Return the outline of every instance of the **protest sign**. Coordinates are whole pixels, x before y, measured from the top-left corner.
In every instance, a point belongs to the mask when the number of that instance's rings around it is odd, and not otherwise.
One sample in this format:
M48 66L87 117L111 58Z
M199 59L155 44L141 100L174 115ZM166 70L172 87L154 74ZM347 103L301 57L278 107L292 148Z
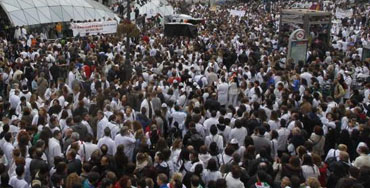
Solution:
M246 12L241 10L228 10L230 11L230 15L234 16L243 17L244 16Z

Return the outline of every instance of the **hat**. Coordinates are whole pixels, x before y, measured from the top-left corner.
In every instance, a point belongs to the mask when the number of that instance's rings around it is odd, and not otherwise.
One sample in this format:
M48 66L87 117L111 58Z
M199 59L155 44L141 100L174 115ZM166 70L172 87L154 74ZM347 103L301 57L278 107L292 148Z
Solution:
M173 82L174 84L179 82L175 79Z
M238 142L234 137L230 142L230 144L238 144Z
M163 108L167 108L167 104L166 103L162 103L161 107Z

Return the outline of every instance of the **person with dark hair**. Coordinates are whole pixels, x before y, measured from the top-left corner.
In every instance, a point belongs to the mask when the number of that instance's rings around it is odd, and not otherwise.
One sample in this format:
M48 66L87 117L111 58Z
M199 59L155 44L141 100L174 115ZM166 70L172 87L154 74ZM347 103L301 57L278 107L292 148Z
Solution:
M203 125L205 129L205 135L209 135L210 134L210 130L212 126L213 125L217 125L219 122L217 116L217 111L215 110L214 110L210 111L210 113L211 117L205 120L203 124Z
M9 181L9 185L13 187L14 188L27 188L29 187L28 183L24 180L23 174L24 176L24 170L25 172L24 166L17 166L15 172L16 170L16 176L11 177Z
M302 165L302 170L304 178L306 179L310 177L318 178L320 176L320 172L318 167L313 163L312 157L308 154L304 154L303 156Z
M74 132L76 132L80 135L80 139L83 140L86 136L88 134L88 130L86 126L81 123L82 119L80 115L75 115L73 119L73 120L75 124L72 128Z
M245 187L243 183L240 179L241 174L241 170L239 166L237 165L233 165L231 169L231 173L226 174L225 178L226 182L228 188L243 188Z
M205 185L209 185L207 184L211 181L215 181L220 178L222 178L222 175L220 171L218 171L217 161L215 159L211 159L208 161L207 168L204 170L202 178Z
M48 146L48 164L52 166L54 166L54 158L57 156L63 156L60 140L62 139L62 133L58 130L57 130L53 132L53 137L49 139Z
M281 177L282 177L286 176L290 178L294 176L297 176L300 180L300 181L302 184L305 180L302 171L301 165L300 163L300 159L296 156L291 156L289 160L289 163L283 166L282 165L282 170Z
M76 158L76 154L77 154L75 150L74 149L71 149L67 152L66 156L67 162L68 160L67 173L69 174L73 173L77 173L79 176L81 173L81 169L82 167L81 160Z
M278 140L278 144L277 148L278 152L278 156L281 156L282 153L287 151L288 139L290 134L290 130L287 127L287 123L285 119L281 118L280 121L280 128L278 130L278 136L279 134Z
M216 182L216 187L219 188L227 188L226 181L225 179L218 179Z
M1 182L0 187L3 188L12 188L11 184L10 186L9 184L9 180L10 180L9 176L7 172L4 172L0 174L1 178Z
M14 139L11 133L9 132L7 132L4 137L5 142L3 143L2 148L3 151L5 155L6 159L8 162L8 167L10 167L10 166L13 162L13 157L12 152L13 154L14 147L12 143Z
M159 152L158 152L155 157L155 168L157 173L160 174L160 173L164 174L168 177L170 174L170 169L169 165L166 161L163 153Z
M191 178L191 187L196 188L202 188L200 181L200 177L197 175L193 175Z
M266 131L264 127L260 126L255 129L255 131L254 135L252 135L253 142L255 147L256 147L256 152L258 153L263 148L267 150L271 151L271 142L267 139L264 136Z
M218 131L218 130L216 125L212 125L210 129L210 133L212 133L208 136L206 136L205 141L205 146L206 144L207 148L209 148L211 143L215 142L216 143L220 153L224 147L224 141L222 136L218 134L217 135Z
M231 130L229 140L230 138L229 142L232 139L236 139L238 143L239 146L244 146L244 142L245 138L248 134L247 128L243 127L243 123L242 120L238 119L236 119L234 124L235 127Z
M312 147L312 152L317 154L321 156L324 155L324 151L325 139L326 139L324 135L323 129L319 126L315 126L314 128L314 132L311 135L309 141L311 141L313 146Z
M46 161L43 160L42 157L44 153L43 152L42 148L36 148L33 154L32 155L32 159L30 163L29 169L31 177L34 178L36 174L39 169L39 167L43 165L47 165ZM55 158L57 158L56 156Z
M98 172L89 172L88 174L88 178L83 181L82 185L84 188L86 187L90 188L91 187L96 187L99 180L100 176Z

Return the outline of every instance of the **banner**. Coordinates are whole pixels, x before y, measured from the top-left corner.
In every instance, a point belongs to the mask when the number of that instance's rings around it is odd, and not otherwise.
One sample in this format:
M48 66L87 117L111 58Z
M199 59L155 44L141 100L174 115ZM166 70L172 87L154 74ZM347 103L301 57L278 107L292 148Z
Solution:
M78 36L76 35L82 36L86 36L87 32L89 35L106 34L117 33L117 22L115 21L104 21L102 22L95 22L75 23L71 23L71 28L73 31L73 36Z
M245 16L246 11L245 13L245 11L237 10L228 10L230 11L230 15L232 16L236 16L241 17Z
M338 19L347 18L345 17L350 18L353 16L353 11L354 10L350 9L345 10L338 8L337 7L335 15Z

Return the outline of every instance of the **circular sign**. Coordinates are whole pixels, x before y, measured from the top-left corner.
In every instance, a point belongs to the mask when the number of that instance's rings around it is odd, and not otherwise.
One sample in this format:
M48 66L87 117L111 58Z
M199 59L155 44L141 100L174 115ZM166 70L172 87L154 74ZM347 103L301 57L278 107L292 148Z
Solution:
M298 40L303 40L305 36L304 30L301 30L297 31L296 35L295 35Z

